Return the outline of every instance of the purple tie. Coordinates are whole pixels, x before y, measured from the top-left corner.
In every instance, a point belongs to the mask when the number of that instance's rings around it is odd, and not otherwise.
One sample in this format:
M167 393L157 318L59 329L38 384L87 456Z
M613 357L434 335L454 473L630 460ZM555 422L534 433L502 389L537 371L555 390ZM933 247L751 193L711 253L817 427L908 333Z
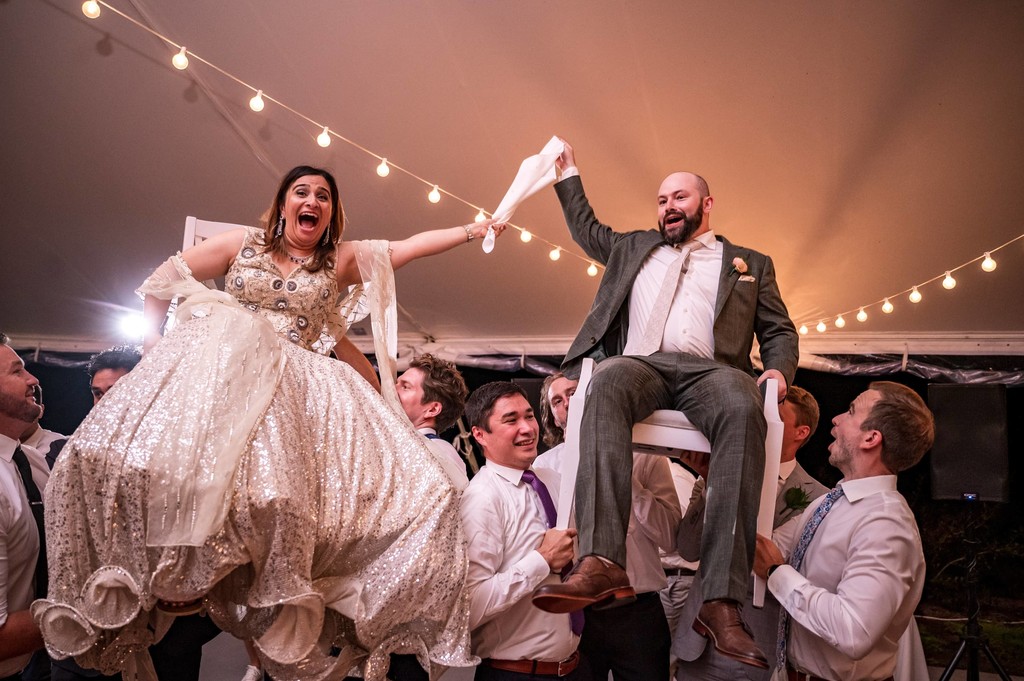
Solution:
M532 470L524 470L521 478L529 484L539 497L547 519L548 528L554 527L557 521L557 513L555 505L547 488ZM570 613L570 622L573 633L579 636L583 630L584 616L583 611L575 611ZM567 564L560 573L564 577L571 569L571 564Z

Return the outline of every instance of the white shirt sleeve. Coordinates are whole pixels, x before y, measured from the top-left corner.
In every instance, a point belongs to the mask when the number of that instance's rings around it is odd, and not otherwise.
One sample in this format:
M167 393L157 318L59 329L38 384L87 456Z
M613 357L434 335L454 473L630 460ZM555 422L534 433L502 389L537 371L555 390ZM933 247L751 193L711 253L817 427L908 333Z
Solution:
M914 531L901 516L878 514L858 526L851 536L844 563L840 562L836 567L842 574L835 591L814 585L798 571L785 564L774 571L768 583L769 588L794 620L844 654L855 660L866 656L892 623L896 611L909 591L918 567L915 557L920 555Z
M461 508L464 529L467 538L469 563L466 587L470 594L470 630L475 629L533 592L541 582L551 574L551 569L541 554L535 549L528 552L521 559L503 567L505 556L504 523L494 503L484 494L485 488L471 486L464 492Z
M664 457L641 454L636 454L632 480L632 510L639 529L646 536L660 549L671 552L675 550L676 536L682 513L672 476L668 459Z

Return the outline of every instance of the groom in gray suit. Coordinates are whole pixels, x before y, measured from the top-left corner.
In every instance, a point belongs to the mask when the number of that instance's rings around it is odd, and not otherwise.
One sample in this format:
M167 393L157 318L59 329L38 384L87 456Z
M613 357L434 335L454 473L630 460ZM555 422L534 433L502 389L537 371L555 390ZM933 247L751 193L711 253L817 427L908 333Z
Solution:
M828 489L808 474L796 460L797 450L804 446L816 430L820 414L817 402L809 392L795 385L790 387L785 402L779 407L784 430L780 464L780 477L773 528L777 528L793 517L800 514L812 501L827 493ZM689 628L678 627L671 651L679 658L676 679L699 679L703 681L769 681L772 670L762 670L740 664L719 654L706 645L706 640ZM752 604L753 592L751 579L747 598L742 608L742 618L762 650L775 651L779 616L779 603L771 594L767 594L763 608L754 608ZM692 500L679 531L679 552L685 559L698 560L703 522L704 495ZM702 602L700 577L696 577L680 617L680 621L691 621L696 616ZM699 480L694 494L704 486L704 480Z
M692 626L712 640L719 652L744 663L764 668L768 663L740 620L738 603L745 598L754 554L755 526L764 462L765 419L750 357L754 336L758 338L764 371L758 383L771 376L779 380L783 393L797 370L798 337L779 292L771 258L750 249L736 246L711 231L709 215L714 201L703 178L691 173L673 173L662 182L658 198L659 229L619 233L598 221L584 193L571 146L567 144L557 163L563 178L555 186L572 236L590 258L606 266L593 307L565 358L562 369L571 378L578 377L584 357L598 360L583 415L581 452L576 491L576 512L581 560L562 584L542 587L534 595L534 604L551 612L566 612L594 605L607 607L635 597L625 572L625 539L631 503L632 425L659 408L682 410L712 444L706 525L701 553L706 600Z

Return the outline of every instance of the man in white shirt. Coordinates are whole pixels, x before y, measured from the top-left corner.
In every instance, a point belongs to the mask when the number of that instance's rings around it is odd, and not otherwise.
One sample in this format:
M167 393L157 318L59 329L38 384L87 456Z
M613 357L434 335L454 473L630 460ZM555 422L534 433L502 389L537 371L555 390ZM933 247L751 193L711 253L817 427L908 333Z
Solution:
M581 561L564 583L540 590L534 600L538 607L561 613L593 605L608 607L633 595L625 571L625 541L630 510L631 434L633 424L660 408L680 409L712 444L709 502L700 569L704 579L706 600L692 626L713 641L718 652L747 664L765 668L768 661L742 626L738 603L745 598L755 542L757 511L763 474L766 427L758 384L771 377L779 382L782 397L795 372L798 358L798 336L780 295L771 258L750 248L736 246L711 230L710 213L714 202L706 181L695 173L677 172L666 177L658 191L658 228L621 233L598 221L584 192L571 145L565 144L557 163L563 177L555 186L571 235L591 259L606 266L592 307L561 366L569 378L576 378L586 357L597 362L581 424L582 442L575 498ZM749 354L756 336L764 372L756 381Z
M587 679L585 664L581 666L577 648L579 639L569 614L552 614L533 607L530 597L540 585L559 582L558 573L572 562L574 530L553 529L558 488L558 476L549 470L533 470L539 432L535 415L523 390L511 382L492 382L474 390L466 406L466 417L487 462L474 477L463 494L461 509L468 545L469 566L466 586L470 599L470 625L473 653L483 659L474 678L484 681L512 681L541 678Z
M453 363L427 353L413 358L408 368L397 380L396 389L403 409L415 428L427 439L427 444L438 458L459 490L464 489L468 483L464 461L452 445L439 437L439 433L451 427L462 415L468 390L461 374Z
M635 454L633 464L632 489L632 508L626 540L626 571L637 594L636 601L612 610L585 609L585 624L579 648L587 659L594 681L607 681L609 670L617 681L642 681L667 678L669 671L669 653L671 638L659 592L668 585L658 549L673 550L681 513L668 458L646 454ZM561 473L564 430L567 424L568 398L574 394L577 382L557 373L545 380L541 393L542 421L551 421L556 433L562 434L555 447L539 456L534 465L535 469L548 468ZM545 442L551 442L546 431Z
M48 470L43 456L31 447L22 447L18 439L41 414L41 408L35 399L35 387L39 383L26 369L24 363L8 344L6 336L0 333L0 680L19 680L34 651L44 646L42 639L28 608L39 590L37 563L40 559L40 529L33 511L31 497L41 495L48 478ZM25 475L34 489L29 489Z
M916 464L934 442L934 418L921 398L906 386L884 381L873 383L852 402L848 411L834 418L829 462L845 475L836 488L809 507L803 515L777 529L774 541L758 535L755 572L768 580L768 586L786 612L782 629L787 632L777 653L780 663L787 663L786 679L804 681L871 681L892 680L899 640L906 630L922 593L925 565L917 523L903 496L896 490L896 474Z

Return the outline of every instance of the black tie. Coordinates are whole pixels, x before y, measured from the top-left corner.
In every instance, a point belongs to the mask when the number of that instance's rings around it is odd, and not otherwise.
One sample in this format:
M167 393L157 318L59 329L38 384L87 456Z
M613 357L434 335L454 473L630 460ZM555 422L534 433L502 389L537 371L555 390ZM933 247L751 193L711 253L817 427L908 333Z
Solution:
M48 586L47 565L45 547L44 507L40 491L32 478L31 467L23 450L18 446L15 450L12 458L17 468L24 485L26 493L38 530L40 547L35 572L36 598L45 598Z

